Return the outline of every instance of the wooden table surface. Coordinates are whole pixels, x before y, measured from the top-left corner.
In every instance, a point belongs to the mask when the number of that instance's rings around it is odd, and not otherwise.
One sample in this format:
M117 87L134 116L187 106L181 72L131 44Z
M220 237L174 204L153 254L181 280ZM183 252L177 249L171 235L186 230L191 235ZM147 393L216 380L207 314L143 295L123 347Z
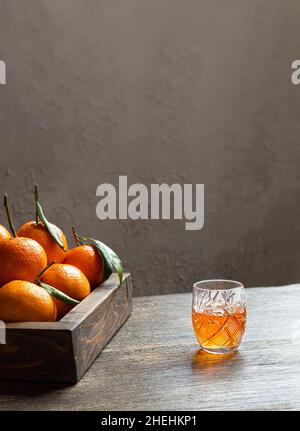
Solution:
M253 288L246 290L248 310L247 330L239 351L229 357L212 356L201 352L195 340L191 325L191 294L179 294L138 298L134 302L134 310L132 316L100 355L79 383L75 386L65 387L53 384L0 382L0 410L140 410L144 409L155 410L185 409L190 410L214 410L275 409L294 410L300 408L300 284L281 287Z

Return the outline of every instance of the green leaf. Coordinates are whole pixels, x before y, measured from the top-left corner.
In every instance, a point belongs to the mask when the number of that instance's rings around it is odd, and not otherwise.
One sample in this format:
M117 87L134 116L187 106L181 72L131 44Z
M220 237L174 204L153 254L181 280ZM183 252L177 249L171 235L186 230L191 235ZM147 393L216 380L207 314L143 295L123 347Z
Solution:
M45 289L50 295L70 305L76 305L80 302L70 297L59 290L47 284L42 282L39 279L38 283L41 287Z
M41 221L48 231L51 236L56 242L61 249L66 252L67 250L65 249L61 239L58 233L53 226L46 218L45 216L38 197L37 187L35 187L35 199L36 211Z
M103 281L109 278L109 277L114 270L117 272L119 279L120 286L123 279L123 270L122 263L120 259L116 253L101 241L90 238L81 237L80 235L76 235L78 239L85 244L95 246L100 255L103 259L104 263L104 277Z

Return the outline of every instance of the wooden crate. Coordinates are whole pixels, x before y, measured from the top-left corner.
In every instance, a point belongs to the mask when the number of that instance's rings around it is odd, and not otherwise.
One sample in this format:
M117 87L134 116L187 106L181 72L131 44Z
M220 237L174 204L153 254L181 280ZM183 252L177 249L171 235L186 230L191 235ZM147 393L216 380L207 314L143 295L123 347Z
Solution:
M124 323L131 313L132 307L132 282L130 274L125 274L122 285L118 287L118 278L114 273L108 280L99 287L92 291L90 295L74 308L63 318L57 322L6 323L6 344L0 345L0 380L8 380L49 381L75 383L80 379L113 336Z

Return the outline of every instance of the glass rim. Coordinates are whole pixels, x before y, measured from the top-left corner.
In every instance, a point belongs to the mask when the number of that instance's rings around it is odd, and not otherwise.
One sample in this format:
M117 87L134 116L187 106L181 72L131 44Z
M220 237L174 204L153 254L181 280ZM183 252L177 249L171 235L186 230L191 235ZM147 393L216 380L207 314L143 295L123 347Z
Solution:
M225 290L244 289L244 284L241 282L235 280L227 279L208 279L206 280L201 280L193 284L193 289L196 290L218 290L220 291ZM220 283L227 284L230 286L226 287L223 284L223 286L219 288L217 287L205 287L204 285L209 283L216 283L214 284Z

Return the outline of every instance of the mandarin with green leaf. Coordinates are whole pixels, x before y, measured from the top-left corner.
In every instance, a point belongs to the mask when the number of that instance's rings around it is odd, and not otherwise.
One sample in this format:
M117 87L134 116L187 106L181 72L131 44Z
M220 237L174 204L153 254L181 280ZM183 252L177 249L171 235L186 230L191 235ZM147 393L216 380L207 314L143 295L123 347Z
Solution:
M0 287L13 280L22 280L30 282L34 282L36 278L45 267L47 263L47 257L43 248L39 243L32 239L23 237L17 237L12 218L11 212L8 203L7 195L5 193L4 198L4 205L7 215L10 228L13 236L6 240L0 242Z
M46 217L39 201L38 189L36 183L34 186L35 212L36 216L35 221L30 221L24 224L18 231L18 236L30 238L38 242L44 249L46 251L48 264L55 260L58 264L64 261L65 253L68 249L68 243L66 237L59 227L49 222Z
M72 229L75 242L77 246L67 257L67 262L79 267L88 277L92 282L93 288L109 278L113 271L117 272L120 284L122 284L123 276L123 266L120 258L113 250L101 241L91 238L84 237L78 234L73 225ZM95 268L92 267L94 263Z
M64 263L72 265L81 270L85 275L89 281L92 289L98 286L102 283L104 275L104 265L103 258L97 250L95 246L89 245L80 245L68 251L65 256Z
M89 295L90 291L90 285L88 280L81 270L71 265L67 264L56 263L52 265L41 275L40 280L45 283L59 290L75 300L80 301ZM58 318L62 317L70 311L74 307L57 298L53 298L57 307Z
M55 261L59 263L63 262L66 252L58 245L56 241L42 222L31 221L26 223L21 227L17 233L18 235L26 238L30 238L38 242L44 249L46 253L48 263ZM66 238L64 234L59 227L51 223L51 226L56 232L62 243L65 250L69 249L68 248L68 243Z

